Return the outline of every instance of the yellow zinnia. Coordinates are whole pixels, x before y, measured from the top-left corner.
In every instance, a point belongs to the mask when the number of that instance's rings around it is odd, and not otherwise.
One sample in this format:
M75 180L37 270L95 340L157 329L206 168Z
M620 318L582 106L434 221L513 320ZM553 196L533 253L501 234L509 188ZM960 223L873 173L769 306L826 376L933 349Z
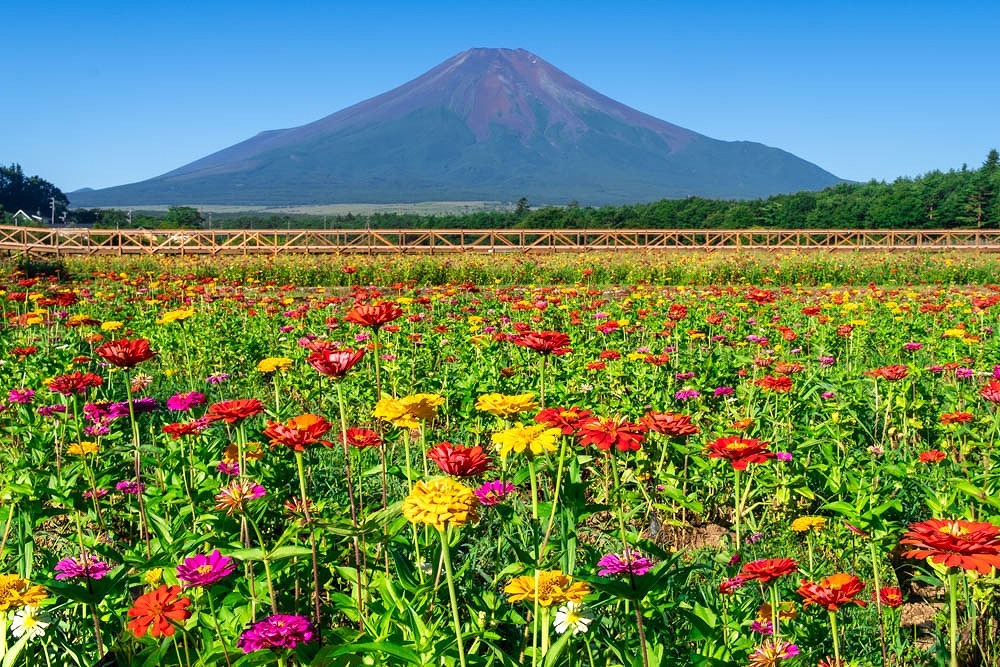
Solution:
M427 524L443 531L447 525L461 525L478 520L477 510L478 502L473 490L449 477L426 481L418 481L402 504L402 513L410 522Z
M535 425L525 425L519 424L511 428L492 435L492 442L500 446L500 456L505 457L512 451L519 454L529 451L532 455L536 455L557 450L556 443L561 434L561 428L550 428L543 424Z
M124 326L123 322L119 321L105 321L101 326L102 331L109 332L115 331L120 329Z
M80 456L97 454L99 450L97 443L90 441L83 441L69 445L67 449L67 454Z
M796 532L805 532L811 530L818 532L826 525L826 520L824 517L816 516L803 516L792 521L791 525L791 529Z
M544 607L571 602L579 605L585 596L590 593L589 585L584 582L573 582L572 577L565 574L560 570L543 570L534 575L527 575L513 578L503 590L508 596L508 602L529 601L533 604L536 599L539 605Z
M291 368L293 361L292 359L284 357L268 357L258 362L257 369L258 371L264 373L272 373L278 371L286 371Z
M387 421L400 428L415 429L420 428L420 421L431 421L436 415L436 409L444 403L444 397L432 394L415 394L399 399L385 397L378 401L373 413L376 418Z
M182 308L166 312L160 318L156 320L156 324L167 324L179 321L182 321L194 315L196 311L193 309L186 309Z
M26 606L37 607L48 595L42 586L30 586L28 581L15 574L0 575L0 612L4 612L10 609L16 609Z
M480 396L475 405L477 410L488 412L499 417L507 417L538 408L539 404L534 399L535 393L526 393L515 395L506 395L498 393L493 393Z

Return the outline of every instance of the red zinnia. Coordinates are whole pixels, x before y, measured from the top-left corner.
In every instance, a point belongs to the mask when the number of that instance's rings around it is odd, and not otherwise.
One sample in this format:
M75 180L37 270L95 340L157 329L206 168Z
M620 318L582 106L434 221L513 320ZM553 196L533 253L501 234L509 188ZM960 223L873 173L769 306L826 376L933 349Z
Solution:
M786 375L766 375L753 381L753 384L765 390L782 393L791 391L793 384L792 379Z
M175 440L183 436L194 435L200 434L209 425L209 420L203 418L187 422L181 422L166 424L162 426L162 431L170 435Z
M307 362L323 375L339 379L343 377L365 355L365 349L361 348L356 351L350 348L340 348L338 349L327 349L313 352L307 358Z
M341 434L341 441L352 447L358 448L377 447L383 443L379 433L370 429L360 428L349 428Z
M438 465L441 470L447 474L460 477L475 476L492 468L492 460L483 450L481 446L467 447L460 444L453 444L446 441L439 444L427 452L427 457Z
M181 586L173 586L161 585L158 589L145 594L137 598L133 606L127 613L134 620L128 621L128 627L138 639L145 636L148 630L150 635L154 638L174 636L176 629L175 623L181 623L192 615L186 608L192 603L188 597L178 598Z
M397 319L403 315L403 309L395 302L381 301L375 304L362 304L356 305L345 315L344 320L362 326L370 327L377 330L386 324Z
M534 421L552 428L560 428L563 435L571 435L578 429L581 424L594 417L592 411L584 409L572 407L567 408L556 407L552 408L546 408L542 410L534 417Z
M855 597L867 586L855 576L844 573L838 573L822 579L818 584L801 579L801 585L797 592L803 597L803 607L813 604L821 606L830 611L836 611L845 604L854 603L860 606L866 606L865 602Z
M776 454L767 450L769 443L756 439L737 436L721 437L706 446L709 458L721 458L729 460L735 470L745 470L750 463L762 463L775 456Z
M1000 528L991 523L960 520L932 519L911 524L899 543L918 547L902 553L902 557L922 559L930 558L932 562L947 566L977 571L984 575L988 575L992 567L1000 567Z
M67 396L74 394L85 394L88 388L101 386L104 380L99 376L93 373L82 373L77 371L72 373L56 377L49 383L48 388L52 391Z
M924 451L919 454L919 459L921 463L927 464L940 462L946 458L945 452L938 450L927 450L929 451Z
M879 367L865 372L864 375L876 378L881 378L890 381L897 381L905 378L908 374L908 368L904 365L890 365Z
M271 446L283 445L289 447L297 452L304 452L307 445L320 444L330 447L330 442L320 439L331 429L331 424L322 417L314 414L303 414L288 420L285 424L274 422L269 420L262 434L269 438Z
M700 433L700 429L695 425L691 423L691 416L682 414L669 412L648 411L639 421L651 431L672 437L683 437Z
M753 561L745 564L739 574L742 579L747 580L755 579L765 584L779 577L797 572L798 566L794 560L786 558L777 558L773 559L765 559Z
M210 406L207 411L205 417L212 421L222 420L229 424L231 424L258 414L264 411L265 406L259 399L253 398L251 399L240 399L228 400L215 403Z
M135 339L131 340L123 338L106 342L96 348L95 352L112 365L123 368L131 368L146 360L153 358L157 353L151 350L148 339Z
M895 587L883 587L878 592L878 599L881 604L890 608L896 608L902 605L903 601L902 593L900 589Z
M986 383L981 389L980 394L983 398L992 403L1000 403L1000 380L993 379Z
M959 423L968 423L974 420L974 415L970 412L950 412L941 414L939 418L939 422L944 425Z
M646 426L631 422L621 417L594 417L579 424L577 436L581 446L595 445L601 451L609 451L613 446L620 451L638 451L645 436Z
M528 348L543 354L553 354L559 356L571 351L569 345L571 341L569 336L565 333L550 331L542 331L536 332L528 331L523 333L511 335L510 340L517 345Z

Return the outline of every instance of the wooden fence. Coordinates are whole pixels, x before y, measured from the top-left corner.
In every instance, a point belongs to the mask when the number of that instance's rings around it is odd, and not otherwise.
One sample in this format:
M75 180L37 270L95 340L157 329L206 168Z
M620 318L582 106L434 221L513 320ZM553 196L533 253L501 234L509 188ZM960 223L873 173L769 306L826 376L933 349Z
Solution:
M455 253L468 252L488 253L573 252L629 250L790 250L794 249L851 250L967 250L1000 251L1000 230L634 230L591 229L583 230L460 229L332 230L117 230L82 228L41 228L0 226L0 252L53 256L76 255L231 255L312 253L317 254Z

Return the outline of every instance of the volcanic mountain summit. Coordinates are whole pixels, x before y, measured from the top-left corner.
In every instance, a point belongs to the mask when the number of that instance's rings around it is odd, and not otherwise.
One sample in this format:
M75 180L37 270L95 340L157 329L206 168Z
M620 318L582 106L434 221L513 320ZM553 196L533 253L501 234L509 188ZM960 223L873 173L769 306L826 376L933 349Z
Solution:
M525 50L475 48L459 54L398 88L297 128L268 131L160 176L138 183L70 194L74 206L197 204L274 206L343 203L389 203L435 201L515 201L523 196L534 204L553 203L610 204L682 197L750 198L786 192L821 189L839 182L837 177L789 153L757 143L719 141L653 117L608 98Z

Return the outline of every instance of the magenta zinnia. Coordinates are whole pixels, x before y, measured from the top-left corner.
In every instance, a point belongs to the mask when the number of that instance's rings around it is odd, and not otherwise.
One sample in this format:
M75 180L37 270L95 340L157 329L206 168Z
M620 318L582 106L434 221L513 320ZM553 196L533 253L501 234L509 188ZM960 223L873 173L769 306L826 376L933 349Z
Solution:
M85 557L66 558L59 561L54 568L56 574L54 578L58 580L85 578L96 580L103 578L112 568L109 564L100 560L95 554L89 554Z
M214 584L232 573L235 569L235 563L231 557L223 556L217 548L209 554L200 554L185 559L177 568L177 578L182 581L185 587L204 587Z
M303 616L283 614L276 614L254 624L243 632L237 643L245 654L264 649L278 649L282 648L293 649L300 643L306 643L313 639L314 629L310 621Z

